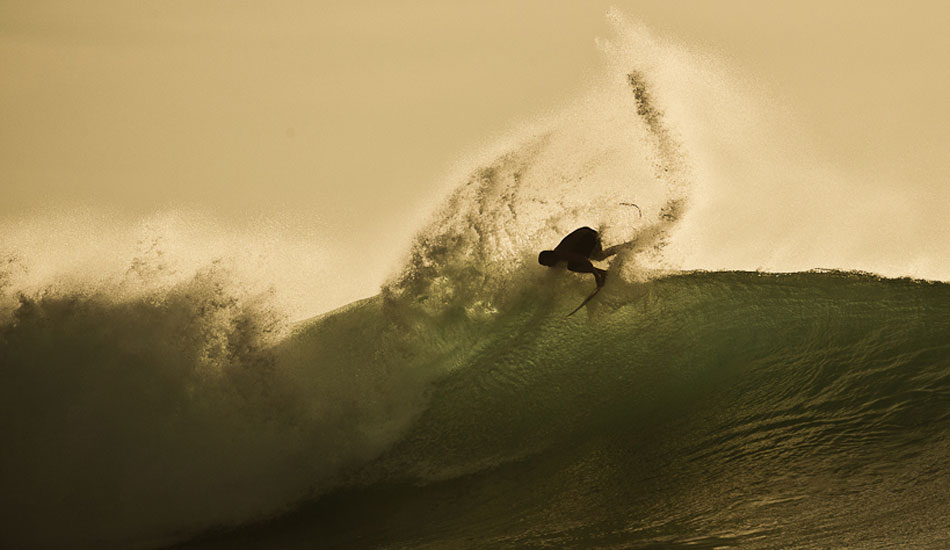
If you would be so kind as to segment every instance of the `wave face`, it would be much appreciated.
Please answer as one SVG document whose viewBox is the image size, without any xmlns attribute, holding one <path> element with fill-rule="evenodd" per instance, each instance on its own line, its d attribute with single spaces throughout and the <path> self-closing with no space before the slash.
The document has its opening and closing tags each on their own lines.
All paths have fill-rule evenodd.
<svg viewBox="0 0 950 550">
<path fill-rule="evenodd" d="M 713 548 L 944 547 L 950 540 L 950 340 L 950 285 L 845 273 L 766 274 L 723 272 L 684 274 L 636 284 L 615 283 L 586 319 L 565 316 L 581 293 L 539 289 L 490 322 L 466 324 L 465 344 L 453 351 L 455 369 L 432 386 L 428 407 L 394 447 L 351 476 L 348 486 L 279 520 L 193 543 L 198 548 L 283 547 L 398 548 Z M 353 323 L 367 311 L 341 312 L 335 323 Z M 382 316 L 385 305 L 377 299 L 364 306 Z M 431 340 L 444 341 L 442 328 Z"/>
</svg>

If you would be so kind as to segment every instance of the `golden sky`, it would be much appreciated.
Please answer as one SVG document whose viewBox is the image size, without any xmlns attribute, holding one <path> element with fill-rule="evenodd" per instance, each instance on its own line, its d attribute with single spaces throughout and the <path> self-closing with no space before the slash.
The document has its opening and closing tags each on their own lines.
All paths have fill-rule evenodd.
<svg viewBox="0 0 950 550">
<path fill-rule="evenodd" d="M 768 89 L 778 103 L 803 122 L 817 148 L 852 175 L 902 187 L 929 203 L 947 198 L 950 98 L 948 70 L 950 11 L 942 2 L 795 1 L 787 2 L 729 1 L 519 1 L 447 2 L 20 1 L 0 0 L 0 219 L 44 209 L 68 210 L 78 204 L 106 208 L 133 218 L 169 208 L 191 207 L 237 223 L 260 215 L 281 218 L 292 226 L 386 261 L 365 277 L 377 280 L 400 253 L 420 217 L 447 186 L 442 179 L 457 158 L 504 132 L 512 124 L 545 113 L 575 96 L 600 68 L 594 38 L 610 34 L 604 14 L 611 5 L 663 36 L 714 55 Z"/>
</svg>

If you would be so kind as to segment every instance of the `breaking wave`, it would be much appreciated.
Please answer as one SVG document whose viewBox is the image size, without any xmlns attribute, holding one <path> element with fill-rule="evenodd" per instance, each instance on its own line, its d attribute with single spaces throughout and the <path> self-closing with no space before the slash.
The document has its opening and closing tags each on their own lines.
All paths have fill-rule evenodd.
<svg viewBox="0 0 950 550">
<path fill-rule="evenodd" d="M 158 547 L 191 538 L 194 546 L 312 546 L 317 539 L 335 547 L 730 546 L 886 546 L 898 543 L 932 548 L 947 540 L 948 350 L 945 341 L 950 301 L 946 284 L 837 271 L 771 275 L 734 269 L 803 270 L 821 266 L 941 279 L 950 275 L 937 254 L 920 253 L 912 269 L 886 246 L 849 255 L 831 206 L 801 216 L 780 205 L 793 189 L 807 189 L 809 203 L 821 203 L 818 184 L 796 185 L 805 172 L 773 154 L 770 140 L 759 144 L 752 102 L 726 84 L 715 63 L 618 20 L 618 39 L 603 43 L 608 74 L 572 106 L 514 134 L 476 162 L 411 245 L 403 267 L 384 284 L 380 295 L 303 322 L 279 269 L 251 269 L 265 261 L 241 248 L 188 255 L 158 234 L 110 249 L 94 231 L 76 237 L 99 246 L 75 255 L 61 245 L 53 255 L 41 239 L 4 237 L 0 273 L 0 431 L 8 443 L 0 457 L 1 541 L 16 547 Z M 629 244 L 611 263 L 608 285 L 582 316 L 564 317 L 592 287 L 593 281 L 537 266 L 536 254 L 582 224 L 600 229 L 605 245 Z M 731 217 L 718 215 L 729 200 Z"/>
</svg>

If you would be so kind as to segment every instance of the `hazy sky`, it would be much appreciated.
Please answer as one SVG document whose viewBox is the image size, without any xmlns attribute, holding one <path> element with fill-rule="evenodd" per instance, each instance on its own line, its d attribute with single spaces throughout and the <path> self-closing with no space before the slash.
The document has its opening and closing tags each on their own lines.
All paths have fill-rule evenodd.
<svg viewBox="0 0 950 550">
<path fill-rule="evenodd" d="M 658 1 L 338 2 L 126 1 L 58 2 L 0 0 L 0 217 L 18 216 L 36 209 L 69 209 L 76 204 L 99 206 L 133 217 L 185 205 L 236 223 L 262 215 L 283 219 L 293 228 L 329 238 L 353 250 L 386 260 L 359 276 L 357 286 L 381 278 L 437 195 L 448 187 L 443 177 L 456 159 L 520 122 L 565 103 L 600 69 L 594 38 L 610 34 L 604 14 L 611 5 L 661 35 L 722 57 L 740 73 L 759 81 L 814 134 L 806 137 L 851 174 L 905 186 L 909 194 L 947 188 L 950 142 L 949 11 L 942 2 L 794 1 Z"/>
</svg>

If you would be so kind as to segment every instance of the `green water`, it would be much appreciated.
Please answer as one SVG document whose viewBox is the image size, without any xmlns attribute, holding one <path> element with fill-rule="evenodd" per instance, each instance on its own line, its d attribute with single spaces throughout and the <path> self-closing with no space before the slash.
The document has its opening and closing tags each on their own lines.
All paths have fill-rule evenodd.
<svg viewBox="0 0 950 550">
<path fill-rule="evenodd" d="M 509 311 L 475 321 L 450 312 L 438 319 L 394 316 L 380 297 L 301 329 L 297 341 L 325 342 L 322 353 L 345 354 L 353 326 L 375 326 L 352 352 L 365 361 L 385 350 L 387 362 L 398 349 L 415 369 L 444 369 L 427 387 L 424 407 L 394 444 L 372 462 L 348 469 L 340 487 L 282 516 L 233 531 L 214 532 L 191 543 L 198 547 L 378 548 L 942 548 L 950 541 L 950 285 L 838 273 L 767 275 L 751 273 L 695 273 L 637 285 L 616 284 L 586 315 L 564 318 L 572 300 L 528 292 Z"/>
</svg>

